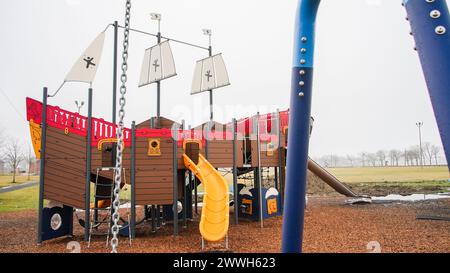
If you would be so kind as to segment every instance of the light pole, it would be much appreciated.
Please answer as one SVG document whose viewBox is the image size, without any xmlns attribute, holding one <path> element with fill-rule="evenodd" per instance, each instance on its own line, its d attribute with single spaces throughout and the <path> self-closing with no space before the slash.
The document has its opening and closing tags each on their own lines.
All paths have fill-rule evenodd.
<svg viewBox="0 0 450 273">
<path fill-rule="evenodd" d="M 417 122 L 416 125 L 418 127 L 419 135 L 419 144 L 420 162 L 422 168 L 423 166 L 423 159 L 422 144 L 421 127 L 423 126 L 423 122 Z"/>
<path fill-rule="evenodd" d="M 84 101 L 78 102 L 76 99 L 75 103 L 77 108 L 78 114 L 80 114 L 81 110 L 81 109 L 84 105 Z"/>
</svg>

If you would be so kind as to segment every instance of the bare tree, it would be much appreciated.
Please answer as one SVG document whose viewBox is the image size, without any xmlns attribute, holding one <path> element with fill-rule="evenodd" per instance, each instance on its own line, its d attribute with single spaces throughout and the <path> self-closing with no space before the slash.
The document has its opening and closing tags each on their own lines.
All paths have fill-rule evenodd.
<svg viewBox="0 0 450 273">
<path fill-rule="evenodd" d="M 385 166 L 386 156 L 386 155 L 385 151 L 381 150 L 380 150 L 375 154 L 377 155 L 375 155 L 379 162 L 381 167 Z"/>
<path fill-rule="evenodd" d="M 404 159 L 404 166 L 408 166 L 409 164 L 409 162 L 408 151 L 405 149 L 402 155 Z"/>
<path fill-rule="evenodd" d="M 432 164 L 433 155 L 432 152 L 432 147 L 433 145 L 429 142 L 425 142 L 423 145 L 424 154 L 428 160 L 430 167 Z"/>
<path fill-rule="evenodd" d="M 376 167 L 377 157 L 375 154 L 371 153 L 367 153 L 366 156 L 366 157 L 368 161 L 371 165 L 372 167 Z"/>
<path fill-rule="evenodd" d="M 30 181 L 31 177 L 31 172 L 32 174 L 31 166 L 32 168 L 34 161 L 35 163 L 35 158 L 34 153 L 31 148 L 32 147 L 28 146 L 28 149 L 26 157 L 27 165 L 28 169 L 27 180 Z"/>
<path fill-rule="evenodd" d="M 366 157 L 367 153 L 363 152 L 361 154 L 360 152 L 361 164 L 362 162 L 362 167 L 365 167 L 366 165 Z"/>
<path fill-rule="evenodd" d="M 438 146 L 434 145 L 432 145 L 430 149 L 430 151 L 435 160 L 435 165 L 438 165 L 438 155 L 440 152 L 440 148 Z"/>
<path fill-rule="evenodd" d="M 353 156 L 351 155 L 347 155 L 347 159 L 349 162 L 352 168 L 353 166 L 354 168 L 354 160 L 355 160 Z"/>
<path fill-rule="evenodd" d="M 411 165 L 419 166 L 420 164 L 420 148 L 418 146 L 414 146 L 410 148 L 408 152 L 408 156 L 410 160 Z"/>
<path fill-rule="evenodd" d="M 5 155 L 4 157 L 6 162 L 12 171 L 13 175 L 13 178 L 12 183 L 16 183 L 16 175 L 17 169 L 19 165 L 24 159 L 21 148 L 18 141 L 15 139 L 11 139 L 5 148 Z"/>
<path fill-rule="evenodd" d="M 399 161 L 401 157 L 401 153 L 402 154 L 400 150 L 397 150 L 396 149 L 392 150 L 392 152 L 393 158 L 395 162 L 395 166 L 399 166 Z"/>
</svg>

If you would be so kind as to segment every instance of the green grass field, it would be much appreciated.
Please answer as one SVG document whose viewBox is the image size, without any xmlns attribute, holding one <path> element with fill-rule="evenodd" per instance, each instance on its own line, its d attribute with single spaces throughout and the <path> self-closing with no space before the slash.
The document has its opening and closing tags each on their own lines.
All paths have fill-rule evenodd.
<svg viewBox="0 0 450 273">
<path fill-rule="evenodd" d="M 17 175 L 16 178 L 16 183 L 12 183 L 12 177 L 13 176 L 9 175 L 2 176 L 4 175 L 0 176 L 0 188 L 13 185 L 17 185 L 22 183 L 34 181 L 36 181 L 40 178 L 37 176 L 32 176 L 31 175 L 30 180 L 28 180 L 28 176 Z"/>
<path fill-rule="evenodd" d="M 447 167 L 427 167 L 423 168 L 411 167 L 388 167 L 386 168 L 339 168 L 329 169 L 329 171 L 342 181 L 349 183 L 366 183 L 376 185 L 382 183 L 388 183 L 393 185 L 409 187 L 438 186 L 444 186 L 448 184 L 447 180 L 449 176 Z M 36 209 L 38 202 L 38 187 L 34 186 L 29 188 L 23 189 L 16 191 L 0 194 L 0 212 L 6 212 L 30 209 Z M 1 185 L 11 185 L 10 177 L 0 176 Z M 130 190 L 122 191 L 122 198 L 128 199 L 130 194 Z M 20 176 L 21 183 L 26 182 L 26 177 Z M 226 177 L 231 185 L 231 177 L 228 173 Z M 197 191 L 202 192 L 203 189 L 201 185 Z M 38 179 L 32 177 L 32 181 Z"/>
<path fill-rule="evenodd" d="M 7 212 L 24 210 L 29 209 L 37 209 L 38 205 L 38 186 L 35 186 L 7 193 L 0 193 L 0 212 Z"/>
<path fill-rule="evenodd" d="M 423 167 L 425 168 L 417 167 L 376 167 L 372 168 L 332 168 L 327 170 L 334 175 L 340 180 L 347 183 L 360 183 L 383 182 L 438 182 L 447 181 L 449 178 L 449 172 L 447 167 Z"/>
</svg>

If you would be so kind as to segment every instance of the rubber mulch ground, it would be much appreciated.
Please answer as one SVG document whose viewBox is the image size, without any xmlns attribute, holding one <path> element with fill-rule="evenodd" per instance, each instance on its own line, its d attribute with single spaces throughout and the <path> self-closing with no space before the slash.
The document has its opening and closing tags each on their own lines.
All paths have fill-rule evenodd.
<svg viewBox="0 0 450 273">
<path fill-rule="evenodd" d="M 369 242 L 375 241 L 379 243 L 382 252 L 450 252 L 450 222 L 441 221 L 415 220 L 418 214 L 437 214 L 448 213 L 450 208 L 450 200 L 428 201 L 409 203 L 399 203 L 360 205 L 344 205 L 344 198 L 328 197 L 312 197 L 309 202 L 306 214 L 304 252 L 369 252 L 367 246 Z M 110 248 L 105 247 L 106 237 L 95 237 L 89 249 L 83 241 L 83 231 L 79 225 L 75 224 L 74 237 L 58 239 L 47 242 L 39 247 L 35 244 L 37 211 L 23 211 L 19 212 L 0 214 L 0 252 L 70 252 L 67 248 L 67 244 L 71 241 L 80 242 L 82 252 L 109 252 Z M 172 237 L 172 224 L 164 225 L 157 233 L 151 233 L 149 224 L 139 227 L 137 237 L 129 247 L 127 238 L 121 238 L 119 252 L 201 252 L 201 237 L 198 230 L 198 222 L 188 222 L 187 228 L 180 227 L 180 236 Z M 243 221 L 237 226 L 231 224 L 229 234 L 230 252 L 278 252 L 280 248 L 282 217 L 265 220 L 263 229 L 258 222 Z M 209 246 L 208 250 L 221 249 L 217 246 Z"/>
</svg>

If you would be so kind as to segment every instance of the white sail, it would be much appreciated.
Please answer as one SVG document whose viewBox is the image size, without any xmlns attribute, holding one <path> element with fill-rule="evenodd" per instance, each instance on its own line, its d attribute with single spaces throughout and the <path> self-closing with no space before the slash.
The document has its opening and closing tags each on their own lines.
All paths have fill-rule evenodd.
<svg viewBox="0 0 450 273">
<path fill-rule="evenodd" d="M 83 53 L 66 76 L 65 78 L 65 82 L 79 82 L 92 83 L 95 77 L 101 59 L 105 37 L 105 32 L 101 32 L 97 37 L 91 44 Z"/>
<path fill-rule="evenodd" d="M 166 79 L 177 75 L 174 60 L 169 42 L 165 41 L 146 50 L 144 56 L 141 73 L 140 77 L 139 86 L 140 87 Z"/>
<path fill-rule="evenodd" d="M 211 57 L 198 61 L 195 68 L 193 81 L 192 83 L 191 94 L 195 94 L 210 90 L 219 88 L 230 85 L 229 77 L 223 58 L 221 54 L 218 54 Z"/>
</svg>

